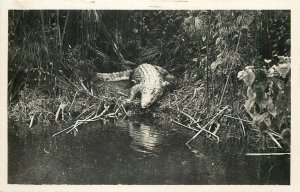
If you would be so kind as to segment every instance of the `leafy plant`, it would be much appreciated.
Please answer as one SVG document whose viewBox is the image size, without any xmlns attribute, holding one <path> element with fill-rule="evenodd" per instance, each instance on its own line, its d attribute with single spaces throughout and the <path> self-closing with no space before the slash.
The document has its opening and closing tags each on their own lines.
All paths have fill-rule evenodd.
<svg viewBox="0 0 300 192">
<path fill-rule="evenodd" d="M 277 65 L 273 65 L 269 70 L 263 69 L 258 69 L 253 66 L 248 66 L 243 70 L 238 73 L 238 78 L 244 81 L 247 87 L 247 99 L 244 105 L 246 111 L 252 119 L 253 124 L 259 134 L 264 134 L 270 137 L 278 147 L 283 148 L 278 140 L 283 139 L 282 134 L 290 128 L 290 114 L 291 110 L 290 101 L 290 69 L 291 61 L 290 57 L 278 56 L 279 61 Z"/>
</svg>

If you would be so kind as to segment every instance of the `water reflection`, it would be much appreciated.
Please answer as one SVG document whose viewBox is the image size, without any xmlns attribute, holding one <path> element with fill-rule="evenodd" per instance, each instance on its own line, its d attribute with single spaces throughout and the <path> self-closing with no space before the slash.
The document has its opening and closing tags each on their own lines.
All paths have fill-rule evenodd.
<svg viewBox="0 0 300 192">
<path fill-rule="evenodd" d="M 25 136 L 20 136 L 12 131 L 9 135 L 9 141 L 8 182 L 20 184 L 199 184 L 289 184 L 289 159 L 282 157 L 245 157 L 245 147 L 240 143 L 235 142 L 218 145 L 199 136 L 188 148 L 184 143 L 193 135 L 188 131 L 169 124 L 163 125 L 155 125 L 142 121 L 119 121 L 117 122 L 102 122 L 92 123 L 81 127 L 77 135 L 61 135 L 51 139 L 51 134 L 35 135 L 29 134 Z"/>
<path fill-rule="evenodd" d="M 129 134 L 132 140 L 130 146 L 132 148 L 136 151 L 138 152 L 150 154 L 156 155 L 155 154 L 159 153 L 160 149 L 162 149 L 158 146 L 161 144 L 162 140 L 162 134 L 158 132 L 159 131 L 155 129 L 149 125 L 147 125 L 143 123 L 132 122 L 128 122 L 128 128 Z"/>
</svg>

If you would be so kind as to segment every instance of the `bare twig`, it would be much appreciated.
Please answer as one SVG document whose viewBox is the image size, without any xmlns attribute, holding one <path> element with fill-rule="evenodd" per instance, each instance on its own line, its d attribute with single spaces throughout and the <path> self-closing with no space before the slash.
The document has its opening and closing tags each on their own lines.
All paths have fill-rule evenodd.
<svg viewBox="0 0 300 192">
<path fill-rule="evenodd" d="M 197 130 L 199 134 L 197 135 L 196 133 L 197 137 L 202 131 L 204 131 L 214 136 L 219 142 L 219 137 L 213 133 L 209 131 L 204 128 L 202 128 L 196 120 L 188 114 L 183 111 L 182 111 L 178 109 L 175 111 L 177 111 L 183 114 L 189 118 L 194 122 L 195 125 L 196 123 L 197 128 L 200 128 Z M 184 125 L 180 123 L 181 126 L 188 128 L 192 128 L 189 124 L 189 126 Z M 178 121 L 177 124 L 179 123 Z"/>
<path fill-rule="evenodd" d="M 282 138 L 282 136 L 278 133 L 271 129 L 268 129 L 268 130 L 270 133 L 271 134 L 279 138 Z"/>
<path fill-rule="evenodd" d="M 211 135 L 213 135 L 217 140 L 218 143 L 219 141 L 219 137 L 213 133 L 205 129 L 207 126 L 208 125 L 210 124 L 207 124 L 197 132 L 190 140 L 186 143 L 187 145 L 193 140 L 203 131 L 204 131 L 210 134 Z"/>
<path fill-rule="evenodd" d="M 61 111 L 62 116 L 62 120 L 64 120 L 64 110 L 67 105 L 66 103 L 61 103 L 59 106 L 59 107 L 55 115 L 55 121 L 58 122 L 58 120 L 60 112 Z"/>
<path fill-rule="evenodd" d="M 228 76 L 223 90 L 219 104 L 219 106 L 221 106 L 225 92 L 227 87 L 230 75 L 230 73 Z"/>
<path fill-rule="evenodd" d="M 110 117 L 117 118 L 116 114 L 118 113 L 121 107 L 119 106 L 116 110 L 115 112 L 107 114 L 106 117 Z"/>
<path fill-rule="evenodd" d="M 101 117 L 102 117 L 105 112 L 109 109 L 109 106 L 106 106 L 102 112 L 100 112 L 102 113 L 98 115 L 91 118 L 90 118 L 91 116 L 88 117 L 83 120 L 77 120 L 74 126 L 74 127 L 67 131 L 67 134 L 71 132 L 71 131 L 75 129 L 80 125 L 85 122 L 92 122 L 97 120 Z M 93 115 L 96 113 L 91 114 Z"/>
<path fill-rule="evenodd" d="M 290 155 L 290 153 L 246 153 L 247 156 L 264 156 L 279 155 Z"/>
<path fill-rule="evenodd" d="M 72 125 L 68 127 L 52 135 L 52 137 L 53 137 L 60 134 L 69 129 L 73 127 L 75 125 Z"/>
<path fill-rule="evenodd" d="M 64 36 L 66 31 L 66 28 L 68 21 L 70 11 L 68 11 L 67 14 L 64 26 L 63 31 L 61 43 L 62 42 L 63 45 Z"/>
<path fill-rule="evenodd" d="M 70 126 L 52 135 L 52 137 L 53 137 L 62 133 L 68 130 L 69 129 L 73 128 L 75 126 L 73 125 Z M 92 113 L 89 115 L 88 116 L 86 119 L 90 118 L 94 113 Z M 76 122 L 77 122 L 77 121 L 76 120 Z M 76 126 L 76 123 L 75 124 Z"/>
<path fill-rule="evenodd" d="M 35 118 L 35 113 L 31 116 L 30 121 L 29 128 L 31 128 L 33 124 L 34 116 Z"/>
<path fill-rule="evenodd" d="M 55 115 L 55 122 L 58 122 L 58 118 L 60 113 L 61 108 L 61 104 L 60 104 L 57 111 Z"/>
<path fill-rule="evenodd" d="M 86 109 L 80 114 L 75 118 L 78 118 L 86 112 L 91 108 L 95 106 L 96 105 L 92 105 Z"/>
<path fill-rule="evenodd" d="M 230 115 L 225 115 L 223 116 L 229 118 L 239 120 L 246 122 L 250 124 L 252 124 L 252 121 L 247 120 L 235 117 L 229 116 Z"/>
<path fill-rule="evenodd" d="M 69 108 L 69 112 L 70 111 L 72 107 L 78 92 L 79 91 L 76 91 L 73 99 L 71 104 Z"/>
<path fill-rule="evenodd" d="M 279 148 L 283 148 L 282 147 L 280 144 L 269 131 L 266 132 L 276 144 Z"/>
<path fill-rule="evenodd" d="M 187 126 L 183 124 L 182 124 L 179 122 L 172 119 L 170 121 L 175 123 L 186 128 L 191 130 L 194 131 L 198 132 L 199 130 L 189 126 Z"/>
<path fill-rule="evenodd" d="M 202 130 L 198 130 L 200 131 L 192 137 L 186 144 L 190 143 L 193 139 L 194 139 L 204 130 L 206 130 L 206 126 L 207 127 L 212 124 L 219 115 L 223 113 L 223 111 L 224 111 L 229 107 L 227 106 L 225 107 L 210 120 L 205 126 L 201 128 L 198 123 L 197 126 L 198 127 Z M 217 138 L 217 142 L 219 142 L 219 137 L 213 133 L 212 133 L 208 131 L 209 133 Z"/>
<path fill-rule="evenodd" d="M 198 88 L 195 88 L 194 91 L 193 95 L 189 102 L 187 103 L 183 109 L 183 110 L 187 108 L 189 105 L 194 99 L 198 90 Z"/>
<path fill-rule="evenodd" d="M 239 116 L 238 116 L 240 123 L 242 127 L 244 137 L 246 135 L 245 130 L 245 128 L 242 121 Z"/>
</svg>

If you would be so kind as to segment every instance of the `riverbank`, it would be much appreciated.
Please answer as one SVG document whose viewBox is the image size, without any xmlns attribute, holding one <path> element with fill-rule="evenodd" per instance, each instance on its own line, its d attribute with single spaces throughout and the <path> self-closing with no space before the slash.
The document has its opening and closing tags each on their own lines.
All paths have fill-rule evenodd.
<svg viewBox="0 0 300 192">
<path fill-rule="evenodd" d="M 146 109 L 142 109 L 140 105 L 140 98 L 137 97 L 132 103 L 126 103 L 125 101 L 128 97 L 132 85 L 127 81 L 115 82 L 104 82 L 94 78 L 92 82 L 88 83 L 81 81 L 72 81 L 62 80 L 58 81 L 57 86 L 59 90 L 57 95 L 51 88 L 41 86 L 33 88 L 25 87 L 20 93 L 18 99 L 10 103 L 8 111 L 9 121 L 21 123 L 24 125 L 24 133 L 34 126 L 41 127 L 40 125 L 48 125 L 55 122 L 59 125 L 66 125 L 58 127 L 54 136 L 65 133 L 76 132 L 78 127 L 91 122 L 101 120 L 133 119 L 138 118 L 147 118 L 153 123 L 171 123 L 182 127 L 192 132 L 194 135 L 187 143 L 191 142 L 196 139 L 199 135 L 204 135 L 210 140 L 216 142 L 225 141 L 229 139 L 245 139 L 249 140 L 249 144 L 254 145 L 261 150 L 267 150 L 273 147 L 273 146 L 289 150 L 290 140 L 290 129 L 283 130 L 281 134 L 274 132 L 265 132 L 263 128 L 254 124 L 254 120 L 241 108 L 245 102 L 242 93 L 234 94 L 230 94 L 230 97 L 216 96 L 216 100 L 212 91 L 209 96 L 205 89 L 205 85 L 201 79 L 184 78 L 175 83 L 172 87 L 165 91 L 164 95 L 155 103 Z"/>
<path fill-rule="evenodd" d="M 71 82 L 64 81 L 60 86 L 60 96 L 54 96 L 49 93 L 49 89 L 44 87 L 34 89 L 25 87 L 20 93 L 18 100 L 10 104 L 9 109 L 9 120 L 15 122 L 19 122 L 27 126 L 23 129 L 34 127 L 36 125 L 49 124 L 53 122 L 60 124 L 69 124 L 73 122 L 77 126 L 81 124 L 102 119 L 128 119 L 141 118 L 145 117 L 158 124 L 160 123 L 173 122 L 175 124 L 180 125 L 194 132 L 199 131 L 201 126 L 206 126 L 208 135 L 212 135 L 216 139 L 221 139 L 216 135 L 218 130 L 214 130 L 221 120 L 223 124 L 229 127 L 229 121 L 232 121 L 232 125 L 241 126 L 234 118 L 221 118 L 226 112 L 227 117 L 234 116 L 230 107 L 226 108 L 221 115 L 215 116 L 223 107 L 211 108 L 211 115 L 206 114 L 204 86 L 201 80 L 187 81 L 183 81 L 177 84 L 165 92 L 162 98 L 147 109 L 140 108 L 140 98 L 137 98 L 130 104 L 123 102 L 128 98 L 129 92 L 131 86 L 129 82 L 103 82 L 96 79 L 89 87 L 82 82 Z M 241 129 L 234 127 L 234 129 L 230 129 L 232 136 L 236 137 L 240 137 Z M 225 128 L 218 129 L 224 132 Z M 76 87 L 75 91 L 72 87 Z"/>
</svg>

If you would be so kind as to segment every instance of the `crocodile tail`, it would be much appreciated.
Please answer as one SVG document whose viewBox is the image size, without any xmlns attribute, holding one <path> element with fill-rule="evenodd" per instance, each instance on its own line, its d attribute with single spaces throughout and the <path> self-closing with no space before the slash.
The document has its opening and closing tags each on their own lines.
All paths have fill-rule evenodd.
<svg viewBox="0 0 300 192">
<path fill-rule="evenodd" d="M 132 72 L 132 70 L 126 70 L 126 71 L 110 73 L 97 73 L 97 78 L 98 78 L 105 81 L 116 81 L 129 80 Z"/>
</svg>

